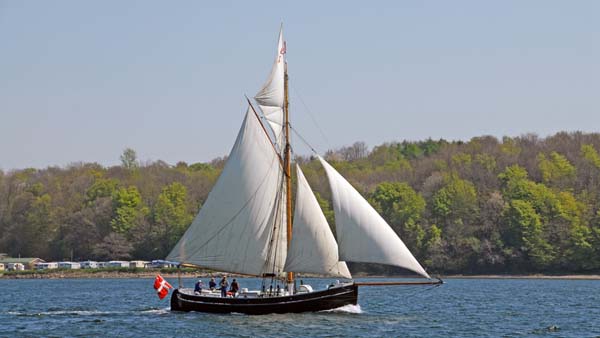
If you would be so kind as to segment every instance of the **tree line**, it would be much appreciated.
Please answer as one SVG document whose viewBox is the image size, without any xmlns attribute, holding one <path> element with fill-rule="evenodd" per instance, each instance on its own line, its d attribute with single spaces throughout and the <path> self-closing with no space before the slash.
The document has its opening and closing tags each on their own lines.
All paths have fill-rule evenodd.
<svg viewBox="0 0 600 338">
<path fill-rule="evenodd" d="M 441 140 L 407 141 L 382 144 L 370 149 L 363 142 L 327 152 L 325 158 L 359 190 L 388 222 L 428 271 L 435 273 L 587 273 L 600 272 L 600 133 L 563 132 L 544 138 L 531 134 L 500 139 L 490 136 L 475 137 L 466 142 Z M 31 168 L 0 173 L 0 251 L 13 256 L 33 256 L 53 261 L 73 256 L 77 259 L 153 259 L 165 257 L 189 225 L 203 203 L 224 166 L 224 157 L 205 163 L 170 165 L 162 161 L 139 164 L 134 150 L 126 149 L 121 156 L 121 165 L 105 167 L 95 163 L 76 163 L 65 167 Z M 314 157 L 296 157 L 330 224 L 335 224 L 328 183 L 322 167 Z M 387 273 L 396 271 L 388 267 L 353 263 L 350 269 L 368 272 Z"/>
</svg>

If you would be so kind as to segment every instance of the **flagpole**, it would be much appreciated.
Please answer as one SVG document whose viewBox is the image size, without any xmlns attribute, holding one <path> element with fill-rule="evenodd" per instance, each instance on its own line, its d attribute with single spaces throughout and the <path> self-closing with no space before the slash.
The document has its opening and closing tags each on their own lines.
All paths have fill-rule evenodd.
<svg viewBox="0 0 600 338">
<path fill-rule="evenodd" d="M 182 284 L 181 273 L 181 264 L 179 264 L 177 265 L 178 281 L 178 287 L 180 290 L 183 286 Z"/>
</svg>

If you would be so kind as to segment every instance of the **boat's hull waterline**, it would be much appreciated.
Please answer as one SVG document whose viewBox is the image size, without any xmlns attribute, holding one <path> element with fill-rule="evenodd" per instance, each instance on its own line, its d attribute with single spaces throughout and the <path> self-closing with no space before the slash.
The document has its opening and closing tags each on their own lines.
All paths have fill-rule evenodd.
<svg viewBox="0 0 600 338">
<path fill-rule="evenodd" d="M 224 298 L 205 296 L 193 295 L 181 292 L 178 289 L 173 292 L 171 298 L 171 311 L 191 311 L 215 313 L 240 313 L 253 315 L 257 315 L 275 313 L 289 313 L 314 312 L 333 309 L 348 305 L 356 305 L 358 297 L 358 286 L 354 284 L 347 284 L 340 286 L 332 287 L 326 290 L 303 293 L 288 296 L 270 297 L 246 298 L 242 297 L 230 298 L 231 297 Z"/>
</svg>

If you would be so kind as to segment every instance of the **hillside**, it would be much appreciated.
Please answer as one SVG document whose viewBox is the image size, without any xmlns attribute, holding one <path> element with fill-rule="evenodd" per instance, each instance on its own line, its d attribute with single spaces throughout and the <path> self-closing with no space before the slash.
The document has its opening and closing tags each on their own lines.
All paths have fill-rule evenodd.
<svg viewBox="0 0 600 338">
<path fill-rule="evenodd" d="M 326 157 L 377 209 L 431 273 L 591 273 L 600 270 L 600 135 L 562 132 L 546 138 L 529 135 L 499 140 L 488 135 L 464 141 L 431 140 L 382 144 L 370 150 L 362 143 L 327 152 Z M 224 158 L 204 163 L 170 165 L 161 161 L 140 165 L 133 150 L 127 149 L 121 157 L 122 166 L 106 167 L 93 163 L 78 163 L 67 166 L 0 172 L 0 253 L 56 260 L 72 256 L 76 259 L 151 259 L 164 257 L 186 229 L 202 204 L 224 165 Z M 314 158 L 297 157 L 331 224 L 334 216 L 329 204 L 330 191 L 323 170 Z M 394 272 L 388 267 L 353 264 L 352 270 L 380 273 Z"/>
</svg>

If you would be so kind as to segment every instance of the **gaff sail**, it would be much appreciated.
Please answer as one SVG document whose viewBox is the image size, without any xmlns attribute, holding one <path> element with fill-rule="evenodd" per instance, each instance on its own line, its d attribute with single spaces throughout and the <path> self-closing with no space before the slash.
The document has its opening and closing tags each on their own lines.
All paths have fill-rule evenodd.
<svg viewBox="0 0 600 338">
<path fill-rule="evenodd" d="M 284 207 L 280 207 L 285 197 L 285 189 L 282 183 L 283 173 L 279 158 L 259 122 L 249 108 L 230 154 L 224 169 L 200 211 L 186 232 L 167 257 L 167 260 L 193 264 L 217 270 L 253 275 L 268 273 L 280 274 L 283 269 L 287 250 Z"/>
</svg>

